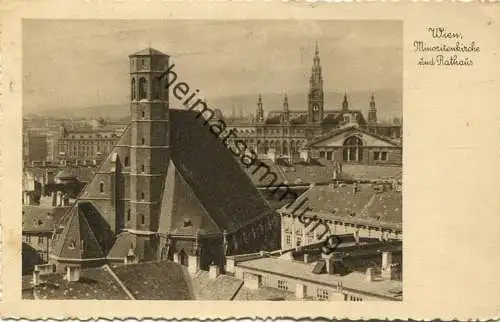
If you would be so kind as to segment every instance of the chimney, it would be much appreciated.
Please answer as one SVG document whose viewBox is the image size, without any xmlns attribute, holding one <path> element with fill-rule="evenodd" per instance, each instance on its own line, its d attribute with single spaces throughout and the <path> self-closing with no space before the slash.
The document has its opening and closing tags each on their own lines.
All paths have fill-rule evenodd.
<svg viewBox="0 0 500 322">
<path fill-rule="evenodd" d="M 133 247 L 129 248 L 127 255 L 124 259 L 124 264 L 126 265 L 130 264 L 134 264 L 138 262 L 137 259 L 137 255 L 136 257 Z"/>
<path fill-rule="evenodd" d="M 236 269 L 235 268 L 235 259 L 233 258 L 226 258 L 226 264 L 225 271 L 229 273 L 235 273 Z"/>
<path fill-rule="evenodd" d="M 216 264 L 211 264 L 209 268 L 209 279 L 215 279 L 219 276 L 220 272 L 220 270 L 219 266 L 215 265 Z"/>
<path fill-rule="evenodd" d="M 322 258 L 325 260 L 326 264 L 326 268 L 327 274 L 331 274 L 331 275 L 339 273 L 335 271 L 335 263 L 337 263 L 337 264 L 341 262 L 341 259 L 335 257 L 334 253 L 333 252 L 329 254 L 322 254 Z"/>
<path fill-rule="evenodd" d="M 189 273 L 193 275 L 197 273 L 199 271 L 200 261 L 199 257 L 196 255 L 189 255 L 188 258 L 188 269 Z"/>
<path fill-rule="evenodd" d="M 359 244 L 360 240 L 359 234 L 359 230 L 357 230 L 353 232 L 354 238 L 356 245 Z"/>
<path fill-rule="evenodd" d="M 80 270 L 81 270 L 79 266 L 67 266 L 66 271 L 66 278 L 68 281 L 69 282 L 75 282 L 79 281 L 80 277 Z"/>
<path fill-rule="evenodd" d="M 276 153 L 275 149 L 271 148 L 272 149 L 269 149 L 268 153 L 268 157 L 275 165 L 276 161 L 277 157 L 276 158 Z"/>
<path fill-rule="evenodd" d="M 307 149 L 301 149 L 300 152 L 300 157 L 304 162 L 309 163 L 310 161 L 310 151 Z"/>
<path fill-rule="evenodd" d="M 368 269 L 367 267 L 366 274 L 366 281 L 371 282 L 374 280 L 374 273 L 373 268 L 369 267 Z"/>
<path fill-rule="evenodd" d="M 55 207 L 57 206 L 57 198 L 56 193 L 54 190 L 51 194 L 52 200 L 52 206 Z"/>
<path fill-rule="evenodd" d="M 306 285 L 305 285 L 301 283 L 297 283 L 296 286 L 296 299 L 304 299 L 306 296 Z"/>
<path fill-rule="evenodd" d="M 178 252 L 175 252 L 173 255 L 173 261 L 176 263 L 180 263 L 180 257 Z"/>
<path fill-rule="evenodd" d="M 55 206 L 59 207 L 62 206 L 62 191 L 57 191 L 57 205 Z"/>
<path fill-rule="evenodd" d="M 63 199 L 63 205 L 64 207 L 68 207 L 69 205 L 69 201 L 70 199 L 68 194 L 64 194 Z"/>
<path fill-rule="evenodd" d="M 37 286 L 40 285 L 40 271 L 35 269 L 33 272 L 33 286 Z"/>
<path fill-rule="evenodd" d="M 383 252 L 382 255 L 382 265 L 381 269 L 382 273 L 382 277 L 387 278 L 391 278 L 392 262 L 392 253 L 390 252 Z"/>
</svg>

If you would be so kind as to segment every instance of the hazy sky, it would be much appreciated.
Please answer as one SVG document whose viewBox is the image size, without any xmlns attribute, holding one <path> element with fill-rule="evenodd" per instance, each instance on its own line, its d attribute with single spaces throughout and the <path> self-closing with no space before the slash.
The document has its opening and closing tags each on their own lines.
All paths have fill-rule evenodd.
<svg viewBox="0 0 500 322">
<path fill-rule="evenodd" d="M 402 23 L 395 21 L 307 21 L 285 20 L 280 21 L 256 20 L 251 21 L 167 20 L 162 21 L 104 20 L 26 20 L 23 26 L 23 94 L 24 113 L 31 113 L 43 110 L 115 104 L 127 104 L 129 100 L 129 70 L 128 55 L 149 46 L 170 55 L 180 79 L 188 83 L 191 88 L 200 88 L 200 94 L 207 98 L 214 97 L 261 93 L 307 92 L 315 41 L 319 43 L 325 90 L 334 92 L 373 91 L 387 89 L 402 93 Z"/>
</svg>

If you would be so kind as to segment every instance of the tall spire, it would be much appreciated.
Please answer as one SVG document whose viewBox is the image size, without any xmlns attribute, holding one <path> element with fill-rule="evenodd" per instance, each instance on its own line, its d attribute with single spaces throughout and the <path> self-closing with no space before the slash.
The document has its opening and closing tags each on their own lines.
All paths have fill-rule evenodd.
<svg viewBox="0 0 500 322">
<path fill-rule="evenodd" d="M 368 115 L 368 122 L 372 124 L 378 123 L 377 122 L 377 113 L 375 101 L 373 92 L 370 99 Z"/>
<path fill-rule="evenodd" d="M 289 112 L 288 97 L 286 93 L 285 92 L 283 104 L 284 111 L 283 116 L 283 120 L 285 123 L 289 122 Z"/>
<path fill-rule="evenodd" d="M 255 120 L 258 122 L 263 122 L 264 120 L 264 113 L 262 99 L 262 95 L 260 94 L 259 93 L 258 98 L 257 107 Z"/>
<path fill-rule="evenodd" d="M 309 92 L 308 97 L 308 122 L 320 122 L 323 120 L 324 98 L 323 86 L 322 71 L 319 54 L 319 47 L 318 42 L 315 42 L 315 52 L 313 60 L 312 70 L 310 80 Z"/>
</svg>

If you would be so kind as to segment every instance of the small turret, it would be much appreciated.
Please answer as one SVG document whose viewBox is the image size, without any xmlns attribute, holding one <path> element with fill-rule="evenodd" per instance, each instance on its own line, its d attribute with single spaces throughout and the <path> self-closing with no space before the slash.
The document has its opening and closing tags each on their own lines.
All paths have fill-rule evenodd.
<svg viewBox="0 0 500 322">
<path fill-rule="evenodd" d="M 371 97 L 369 105 L 370 105 L 368 113 L 368 122 L 371 124 L 376 124 L 377 122 L 377 112 L 375 104 L 374 95 L 373 93 L 371 96 Z"/>
</svg>

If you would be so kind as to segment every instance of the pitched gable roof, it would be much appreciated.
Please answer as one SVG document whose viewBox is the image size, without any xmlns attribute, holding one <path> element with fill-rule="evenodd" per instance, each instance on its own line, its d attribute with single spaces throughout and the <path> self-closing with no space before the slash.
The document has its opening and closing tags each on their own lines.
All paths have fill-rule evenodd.
<svg viewBox="0 0 500 322">
<path fill-rule="evenodd" d="M 317 145 L 342 134 L 351 131 L 361 133 L 377 140 L 381 141 L 390 146 L 395 147 L 401 147 L 394 142 L 388 139 L 378 135 L 368 132 L 368 131 L 358 127 L 356 125 L 352 125 L 337 129 L 322 136 L 321 136 L 307 144 L 307 147 L 311 147 Z"/>
<path fill-rule="evenodd" d="M 184 179 L 172 160 L 170 160 L 165 181 L 162 197 L 161 211 L 159 221 L 159 227 L 158 231 L 192 235 L 197 232 L 192 230 L 194 226 L 200 228 L 200 233 L 211 232 L 222 232 L 218 226 L 213 221 L 209 214 L 199 200 L 192 189 Z M 183 228 L 185 218 L 189 218 L 193 224 Z"/>
<path fill-rule="evenodd" d="M 75 260 L 103 258 L 104 254 L 95 236 L 88 223 L 82 210 L 78 206 L 71 208 L 70 216 L 65 226 L 63 231 L 54 245 L 54 253 L 58 258 Z"/>
<path fill-rule="evenodd" d="M 171 133 L 172 159 L 182 177 L 218 227 L 230 231 L 238 229 L 253 221 L 273 213 L 265 198 L 259 193 L 227 147 L 211 133 L 209 127 L 203 125 L 197 117 L 197 113 L 181 110 L 171 110 Z"/>
</svg>

